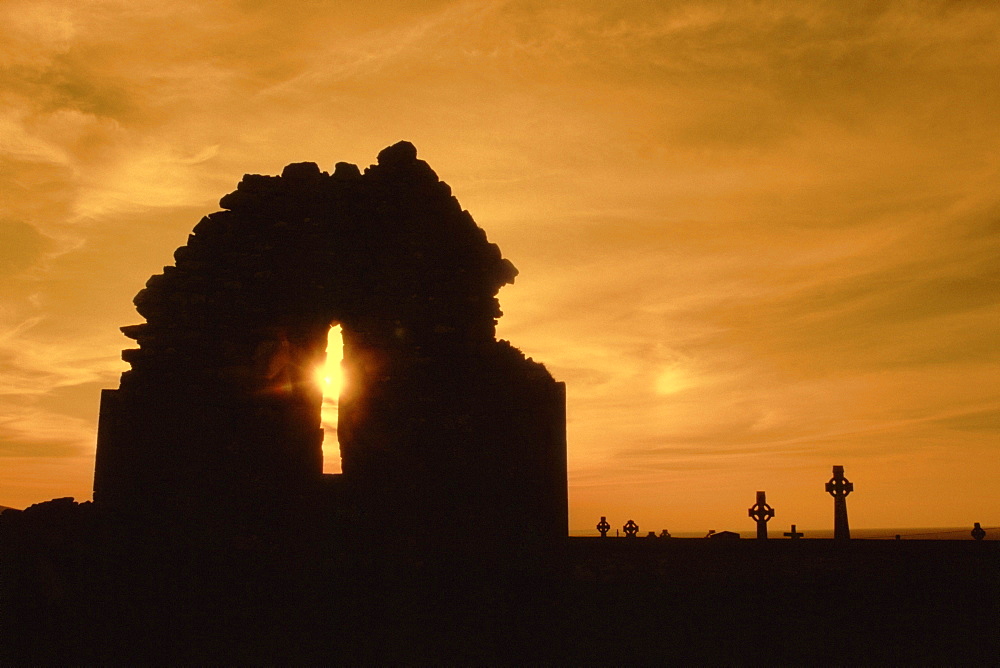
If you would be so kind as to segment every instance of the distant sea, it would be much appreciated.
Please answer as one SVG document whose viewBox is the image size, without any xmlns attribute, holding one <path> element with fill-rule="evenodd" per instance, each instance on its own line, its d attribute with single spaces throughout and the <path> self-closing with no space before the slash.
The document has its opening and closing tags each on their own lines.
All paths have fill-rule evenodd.
<svg viewBox="0 0 1000 668">
<path fill-rule="evenodd" d="M 901 540 L 972 540 L 971 533 L 972 525 L 965 527 L 938 527 L 882 529 L 851 529 L 851 535 L 853 539 L 886 540 L 894 540 L 897 534 Z M 833 539 L 833 529 L 797 529 L 805 539 Z M 985 540 L 1000 540 L 1000 526 L 983 526 L 986 533 Z M 671 537 L 680 538 L 704 538 L 707 532 L 679 532 L 671 532 Z M 769 527 L 769 539 L 787 539 L 783 534 L 789 527 Z M 599 536 L 597 530 L 571 530 L 568 534 L 572 537 Z M 731 529 L 719 529 L 737 532 L 743 538 L 755 539 L 755 529 L 735 531 Z M 648 531 L 640 529 L 639 538 L 647 537 Z M 0 513 L 11 508 L 0 505 Z M 609 537 L 615 537 L 615 530 L 609 531 Z"/>
<path fill-rule="evenodd" d="M 901 540 L 971 540 L 972 525 L 965 527 L 938 527 L 867 529 L 851 529 L 851 537 L 855 539 L 875 539 L 894 540 L 897 534 Z M 833 539 L 833 529 L 796 529 L 804 534 L 802 538 Z M 1000 526 L 983 526 L 986 533 L 985 540 L 1000 540 Z M 707 532 L 680 532 L 671 532 L 671 537 L 682 538 L 704 538 Z M 782 534 L 790 529 L 786 527 L 769 527 L 769 538 L 778 539 L 787 539 Z M 569 536 L 599 536 L 595 530 L 572 530 Z M 740 534 L 741 538 L 756 538 L 756 529 L 734 531 Z M 640 528 L 639 537 L 646 537 L 649 532 Z M 612 529 L 608 536 L 614 536 L 616 530 Z"/>
</svg>

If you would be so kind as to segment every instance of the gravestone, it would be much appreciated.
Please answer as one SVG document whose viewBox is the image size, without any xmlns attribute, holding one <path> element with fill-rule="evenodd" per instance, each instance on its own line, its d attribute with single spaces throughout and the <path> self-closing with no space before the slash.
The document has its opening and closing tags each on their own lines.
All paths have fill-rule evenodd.
<svg viewBox="0 0 1000 668">
<path fill-rule="evenodd" d="M 775 512 L 773 508 L 766 503 L 766 492 L 762 491 L 756 491 L 756 503 L 747 510 L 750 518 L 754 519 L 757 525 L 757 539 L 767 539 L 767 522 L 775 516 Z"/>
<path fill-rule="evenodd" d="M 850 533 L 846 502 L 846 498 L 854 489 L 854 485 L 844 477 L 844 467 L 835 465 L 833 469 L 833 476 L 826 484 L 825 489 L 834 499 L 834 540 L 850 540 Z"/>
<path fill-rule="evenodd" d="M 792 524 L 790 532 L 785 532 L 783 535 L 793 540 L 796 540 L 801 538 L 805 535 L 801 532 L 797 532 L 795 524 Z"/>
</svg>

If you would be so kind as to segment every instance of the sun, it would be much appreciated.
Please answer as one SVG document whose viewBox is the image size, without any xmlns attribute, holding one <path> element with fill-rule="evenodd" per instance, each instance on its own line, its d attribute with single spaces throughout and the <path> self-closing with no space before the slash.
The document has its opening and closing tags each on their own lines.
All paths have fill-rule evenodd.
<svg viewBox="0 0 1000 668">
<path fill-rule="evenodd" d="M 338 324 L 330 328 L 328 336 L 326 361 L 315 370 L 315 379 L 322 391 L 324 410 L 328 404 L 337 405 L 344 382 L 344 378 L 342 365 L 343 357 L 343 348 L 341 328 Z"/>
<path fill-rule="evenodd" d="M 324 398 L 324 403 L 331 402 L 336 403 L 339 397 L 341 389 L 343 385 L 343 373 L 339 361 L 332 363 L 328 359 L 327 363 L 320 367 L 316 371 L 316 381 L 319 385 L 322 391 Z"/>
<path fill-rule="evenodd" d="M 326 361 L 315 370 L 315 380 L 322 392 L 321 419 L 324 436 L 322 445 L 323 455 L 323 473 L 340 473 L 340 446 L 337 430 L 339 415 L 339 398 L 345 382 L 342 363 L 343 359 L 343 343 L 340 325 L 331 326 L 328 336 Z"/>
</svg>

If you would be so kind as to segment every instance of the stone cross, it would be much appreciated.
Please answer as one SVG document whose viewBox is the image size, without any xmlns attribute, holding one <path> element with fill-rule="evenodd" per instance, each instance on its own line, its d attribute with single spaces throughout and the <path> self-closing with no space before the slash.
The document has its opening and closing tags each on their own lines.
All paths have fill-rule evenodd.
<svg viewBox="0 0 1000 668">
<path fill-rule="evenodd" d="M 756 503 L 748 509 L 749 517 L 755 520 L 757 524 L 757 539 L 767 539 L 767 522 L 776 515 L 773 508 L 766 503 L 766 492 L 762 491 L 756 491 Z"/>
<path fill-rule="evenodd" d="M 850 540 L 850 533 L 846 502 L 846 496 L 854 490 L 854 485 L 844 477 L 844 467 L 834 465 L 833 470 L 833 476 L 826 484 L 825 489 L 834 499 L 835 522 L 834 535 L 834 540 Z"/>
<path fill-rule="evenodd" d="M 976 522 L 971 532 L 971 535 L 975 540 L 980 541 L 984 539 L 986 535 L 986 533 L 979 522 Z"/>
<path fill-rule="evenodd" d="M 796 532 L 796 525 L 792 523 L 790 532 L 786 532 L 782 535 L 794 540 L 802 538 L 805 535 L 801 532 Z"/>
<path fill-rule="evenodd" d="M 596 526 L 596 528 L 599 532 L 601 537 L 604 538 L 607 536 L 607 532 L 610 530 L 611 526 L 607 521 L 605 516 L 601 516 L 600 522 Z"/>
<path fill-rule="evenodd" d="M 623 527 L 624 532 L 627 538 L 635 538 L 639 530 L 639 526 L 630 518 Z"/>
</svg>

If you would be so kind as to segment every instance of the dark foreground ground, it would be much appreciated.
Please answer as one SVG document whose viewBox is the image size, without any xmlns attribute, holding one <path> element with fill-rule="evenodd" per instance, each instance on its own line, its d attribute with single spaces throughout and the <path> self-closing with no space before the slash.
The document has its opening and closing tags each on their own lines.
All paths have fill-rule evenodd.
<svg viewBox="0 0 1000 668">
<path fill-rule="evenodd" d="M 273 541 L 225 538 L 191 541 L 107 523 L 86 504 L 43 515 L 23 513 L 0 515 L 0 664 L 130 663 L 315 664 L 658 664 L 662 663 L 843 665 L 900 664 L 997 665 L 1000 655 L 1000 542 L 946 541 L 734 541 L 571 538 L 542 550 L 527 546 L 491 550 L 478 541 L 428 544 L 350 539 L 293 532 Z"/>
</svg>

